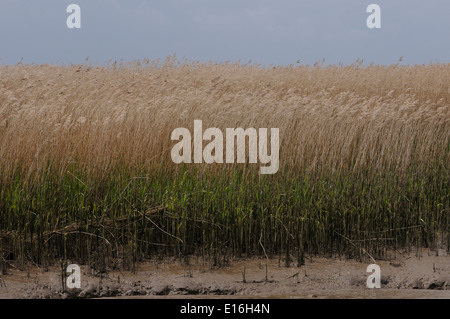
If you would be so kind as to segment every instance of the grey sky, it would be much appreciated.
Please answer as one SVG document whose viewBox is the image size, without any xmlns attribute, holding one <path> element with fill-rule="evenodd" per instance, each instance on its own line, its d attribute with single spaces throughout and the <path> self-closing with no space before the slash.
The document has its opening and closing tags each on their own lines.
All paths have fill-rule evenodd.
<svg viewBox="0 0 450 319">
<path fill-rule="evenodd" d="M 236 61 L 266 64 L 295 64 L 299 59 L 304 65 L 325 59 L 326 64 L 351 63 L 360 57 L 365 63 L 394 64 L 403 55 L 405 64 L 426 64 L 430 62 L 450 62 L 450 0 L 296 0 L 69 0 L 0 0 L 0 64 L 15 64 L 23 57 L 25 63 L 83 63 L 88 55 L 90 62 L 103 64 L 112 59 L 132 60 L 145 58 L 156 59 L 175 54 L 180 58 L 203 61 Z M 81 6 L 81 29 L 68 29 L 66 25 L 66 8 L 71 2 Z M 381 6 L 381 29 L 369 29 L 366 25 L 366 8 L 371 2 Z"/>
</svg>

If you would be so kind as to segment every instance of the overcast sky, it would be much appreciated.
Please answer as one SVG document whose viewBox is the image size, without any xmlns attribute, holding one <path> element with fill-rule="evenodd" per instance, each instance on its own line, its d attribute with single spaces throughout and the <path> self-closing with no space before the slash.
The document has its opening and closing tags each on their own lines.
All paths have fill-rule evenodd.
<svg viewBox="0 0 450 319">
<path fill-rule="evenodd" d="M 405 64 L 427 64 L 431 62 L 450 62 L 450 0 L 214 0 L 19 0 L 0 0 L 0 64 L 16 64 L 23 57 L 24 63 L 83 63 L 88 56 L 91 63 L 104 64 L 111 59 L 135 60 L 145 58 L 156 59 L 175 54 L 180 58 L 203 61 L 236 61 L 278 65 L 296 64 L 299 59 L 302 64 L 310 64 L 325 59 L 325 64 L 350 64 L 358 58 L 363 59 L 365 63 L 390 64 L 397 63 L 401 55 Z M 71 2 L 81 6 L 81 29 L 68 29 L 66 25 L 66 8 Z M 366 24 L 367 16 L 366 8 L 371 2 L 381 6 L 381 29 L 369 29 Z"/>
</svg>

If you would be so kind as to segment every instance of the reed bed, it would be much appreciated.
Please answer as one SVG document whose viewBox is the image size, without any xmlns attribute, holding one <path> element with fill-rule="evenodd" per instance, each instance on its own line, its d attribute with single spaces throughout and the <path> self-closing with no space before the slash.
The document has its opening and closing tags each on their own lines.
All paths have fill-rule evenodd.
<svg viewBox="0 0 450 319">
<path fill-rule="evenodd" d="M 190 256 L 201 256 L 215 265 L 226 264 L 232 256 L 277 256 L 285 262 L 301 265 L 308 254 L 357 258 L 384 258 L 388 250 L 428 247 L 438 247 L 450 250 L 450 180 L 449 176 L 450 132 L 450 64 L 365 66 L 358 62 L 348 66 L 267 66 L 233 63 L 202 63 L 170 57 L 163 61 L 112 62 L 105 66 L 79 65 L 20 65 L 0 67 L 0 253 L 2 268 L 9 262 L 47 264 L 60 259 L 86 263 L 97 269 L 109 267 L 134 267 L 137 261 L 156 256 L 173 256 L 188 261 Z M 260 164 L 174 164 L 169 156 L 174 143 L 169 137 L 174 128 L 185 127 L 192 131 L 195 119 L 203 120 L 203 127 L 280 128 L 280 169 L 275 175 L 259 175 Z"/>
</svg>

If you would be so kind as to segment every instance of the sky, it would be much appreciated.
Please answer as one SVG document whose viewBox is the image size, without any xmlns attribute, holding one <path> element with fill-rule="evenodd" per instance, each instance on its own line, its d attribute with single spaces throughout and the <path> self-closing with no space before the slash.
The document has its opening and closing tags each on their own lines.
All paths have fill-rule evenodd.
<svg viewBox="0 0 450 319">
<path fill-rule="evenodd" d="M 366 64 L 396 64 L 402 56 L 402 64 L 427 64 L 431 62 L 450 63 L 450 0 L 214 0 L 6 0 L 0 0 L 0 64 L 17 64 L 23 57 L 23 63 L 52 63 L 75 64 L 84 63 L 88 56 L 90 63 L 103 65 L 112 60 L 132 61 L 147 58 L 151 60 L 162 59 L 175 54 L 178 58 L 198 61 L 255 63 L 268 65 L 313 64 L 324 59 L 325 64 L 350 64 L 360 59 Z M 81 29 L 69 29 L 66 24 L 67 16 L 66 8 L 71 2 L 81 7 Z M 381 29 L 369 29 L 365 23 L 369 15 L 366 11 L 367 6 L 373 3 L 381 7 Z"/>
</svg>

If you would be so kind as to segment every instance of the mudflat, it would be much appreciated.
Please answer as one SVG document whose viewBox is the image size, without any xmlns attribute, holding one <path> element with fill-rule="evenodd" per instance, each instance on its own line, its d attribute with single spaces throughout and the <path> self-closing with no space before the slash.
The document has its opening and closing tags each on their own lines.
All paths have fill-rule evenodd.
<svg viewBox="0 0 450 319">
<path fill-rule="evenodd" d="M 367 267 L 373 260 L 358 261 L 344 258 L 329 258 L 309 256 L 301 266 L 291 263 L 288 267 L 282 259 L 252 258 L 242 258 L 230 260 L 226 266 L 217 267 L 201 258 L 191 258 L 188 264 L 172 259 L 155 259 L 139 263 L 134 271 L 116 270 L 112 269 L 99 273 L 85 265 L 81 265 L 81 289 L 63 289 L 61 268 L 55 265 L 46 269 L 31 265 L 19 268 L 11 264 L 6 273 L 0 276 L 0 298 L 163 298 L 338 298 L 450 298 L 450 258 L 446 252 L 423 249 L 419 252 L 395 253 L 385 260 L 375 260 L 381 271 L 381 289 L 367 289 L 367 277 L 371 274 L 366 272 Z"/>
</svg>

